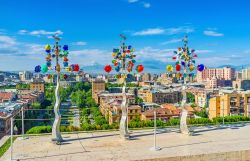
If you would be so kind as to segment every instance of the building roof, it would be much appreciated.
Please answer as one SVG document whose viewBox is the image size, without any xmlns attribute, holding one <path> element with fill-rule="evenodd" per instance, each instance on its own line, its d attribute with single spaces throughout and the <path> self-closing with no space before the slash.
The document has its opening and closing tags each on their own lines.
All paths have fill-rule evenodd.
<svg viewBox="0 0 250 161">
<path fill-rule="evenodd" d="M 115 96 L 120 97 L 124 95 L 121 93 L 102 93 L 98 96 L 103 97 L 113 97 Z M 134 96 L 134 94 L 128 93 L 125 94 L 128 96 Z"/>
<path fill-rule="evenodd" d="M 194 108 L 190 107 L 192 106 L 187 105 L 186 107 L 185 105 L 185 109 L 189 112 L 195 112 Z"/>
<path fill-rule="evenodd" d="M 170 116 L 171 115 L 172 117 L 172 113 L 169 109 L 163 108 L 158 108 L 154 109 L 151 109 L 144 112 L 141 114 L 147 117 L 153 117 L 154 115 L 154 111 L 156 111 L 156 118 L 158 114 L 158 118 L 160 116 L 164 116 L 169 115 Z"/>
<path fill-rule="evenodd" d="M 10 92 L 0 92 L 0 100 L 10 100 L 12 98 L 14 94 Z"/>
<path fill-rule="evenodd" d="M 96 79 L 91 82 L 95 83 L 105 83 L 105 81 L 100 79 Z"/>
<path fill-rule="evenodd" d="M 171 111 L 173 111 L 177 110 L 177 107 L 173 104 L 163 104 L 162 103 L 161 108 L 165 108 Z"/>
<path fill-rule="evenodd" d="M 45 83 L 45 81 L 41 78 L 36 78 L 32 79 L 32 82 L 30 83 Z"/>
</svg>

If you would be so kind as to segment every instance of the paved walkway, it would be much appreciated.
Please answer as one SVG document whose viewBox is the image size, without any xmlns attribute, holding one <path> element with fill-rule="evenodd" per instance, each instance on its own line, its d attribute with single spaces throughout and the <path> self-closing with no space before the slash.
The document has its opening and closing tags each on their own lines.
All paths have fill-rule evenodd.
<svg viewBox="0 0 250 161">
<path fill-rule="evenodd" d="M 59 161 L 88 161 L 103 160 L 107 161 L 114 160 L 128 160 L 160 158 L 164 157 L 179 156 L 214 153 L 231 151 L 250 150 L 250 125 L 236 125 L 221 129 L 212 127 L 200 128 L 195 128 L 193 136 L 186 136 L 177 132 L 174 128 L 173 131 L 168 131 L 161 130 L 161 133 L 157 135 L 157 145 L 163 149 L 160 151 L 149 151 L 153 144 L 153 139 L 152 130 L 137 131 L 132 134 L 133 138 L 132 140 L 126 141 L 120 139 L 118 132 L 103 132 L 87 133 L 63 135 L 65 141 L 63 145 L 55 145 L 50 142 L 50 136 L 31 137 L 27 140 L 23 140 L 17 139 L 14 144 L 14 158 L 27 161 L 39 161 L 44 160 Z M 10 151 L 8 151 L 1 160 L 5 160 L 9 158 Z"/>
</svg>

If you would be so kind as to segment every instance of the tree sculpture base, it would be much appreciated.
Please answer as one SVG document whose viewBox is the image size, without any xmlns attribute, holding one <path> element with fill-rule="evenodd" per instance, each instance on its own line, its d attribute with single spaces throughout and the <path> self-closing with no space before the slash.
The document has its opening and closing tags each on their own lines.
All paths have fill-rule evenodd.
<svg viewBox="0 0 250 161">
<path fill-rule="evenodd" d="M 185 108 L 186 102 L 187 102 L 186 87 L 186 83 L 185 81 L 183 87 L 182 85 L 183 97 L 181 107 L 182 109 L 180 121 L 180 132 L 183 134 L 190 135 L 190 132 L 187 125 L 187 120 L 188 112 Z"/>
<path fill-rule="evenodd" d="M 59 109 L 60 107 L 60 100 L 59 89 L 60 85 L 59 78 L 59 74 L 57 74 L 57 84 L 55 92 L 56 102 L 54 107 L 55 119 L 55 120 L 53 124 L 52 131 L 52 141 L 57 143 L 58 144 L 62 142 L 63 140 L 61 135 L 60 130 L 61 117 Z"/>
<path fill-rule="evenodd" d="M 129 140 L 130 139 L 130 135 L 129 135 L 126 123 L 127 123 L 127 116 L 124 117 L 123 115 L 120 122 L 120 137 L 125 140 Z"/>
<path fill-rule="evenodd" d="M 180 122 L 180 130 L 182 134 L 190 135 L 190 132 L 187 125 L 187 117 L 188 113 L 186 109 L 184 108 L 182 108 L 182 110 Z"/>
<path fill-rule="evenodd" d="M 126 87 L 126 83 L 124 83 L 122 91 L 123 93 L 123 98 L 121 106 L 122 114 L 122 116 L 120 122 L 120 135 L 122 139 L 128 140 L 130 137 L 128 132 L 127 121 L 128 117 L 127 119 L 128 112 L 126 107 L 127 105 L 126 89 L 125 91 Z"/>
</svg>

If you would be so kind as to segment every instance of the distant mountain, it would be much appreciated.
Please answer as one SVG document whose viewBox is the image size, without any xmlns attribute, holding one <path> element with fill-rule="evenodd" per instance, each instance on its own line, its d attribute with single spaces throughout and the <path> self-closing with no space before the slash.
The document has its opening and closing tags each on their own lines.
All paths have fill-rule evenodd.
<svg viewBox="0 0 250 161">
<path fill-rule="evenodd" d="M 104 66 L 105 65 L 98 64 L 96 63 L 92 65 L 86 65 L 88 66 L 81 65 L 81 69 L 85 72 L 90 73 L 95 73 L 99 74 L 104 73 L 104 68 L 103 70 Z"/>
<path fill-rule="evenodd" d="M 167 64 L 160 62 L 153 61 L 151 62 L 143 62 L 142 65 L 144 66 L 144 72 L 149 73 L 164 73 L 166 70 L 166 66 Z M 84 65 L 82 66 L 81 67 L 82 70 L 89 73 L 94 73 L 103 74 L 105 73 L 104 68 L 105 65 L 97 64 L 96 62 L 96 64 L 85 66 Z M 138 65 L 142 63 L 136 63 L 136 65 Z M 111 74 L 113 73 L 115 72 L 111 72 Z"/>
<path fill-rule="evenodd" d="M 14 75 L 18 76 L 18 74 L 19 72 L 14 71 L 16 72 L 13 72 L 9 71 L 11 72 L 5 71 L 0 71 L 0 74 L 2 74 L 6 76 Z"/>
<path fill-rule="evenodd" d="M 152 73 L 156 74 L 165 73 L 166 71 L 166 65 L 170 64 L 174 66 L 174 63 L 172 62 L 165 63 L 163 62 L 153 60 L 151 61 L 145 61 L 142 63 L 136 63 L 136 65 L 141 64 L 143 64 L 144 68 L 144 73 Z M 81 69 L 86 72 L 88 73 L 99 74 L 106 74 L 103 68 L 104 68 L 105 65 L 100 64 L 96 63 L 94 63 L 90 65 L 80 65 Z M 239 66 L 235 65 L 223 65 L 217 66 L 217 68 L 230 67 L 235 68 L 237 72 L 243 69 L 250 68 L 250 64 L 246 64 L 244 65 Z M 18 75 L 19 71 L 0 71 L 0 74 L 9 75 Z M 116 73 L 114 71 L 110 73 L 112 74 Z M 31 72 L 33 72 L 32 70 Z"/>
</svg>

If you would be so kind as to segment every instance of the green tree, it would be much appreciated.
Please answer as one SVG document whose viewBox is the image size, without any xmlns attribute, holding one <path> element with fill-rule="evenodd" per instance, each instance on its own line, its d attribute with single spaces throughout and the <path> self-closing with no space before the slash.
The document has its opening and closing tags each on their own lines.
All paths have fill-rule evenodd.
<svg viewBox="0 0 250 161">
<path fill-rule="evenodd" d="M 195 103 L 195 98 L 194 94 L 190 93 L 192 92 L 187 92 L 187 103 Z"/>
<path fill-rule="evenodd" d="M 136 103 L 137 104 L 143 103 L 143 99 L 139 97 L 136 97 L 136 101 L 135 99 Z"/>
<path fill-rule="evenodd" d="M 84 90 L 82 91 L 78 90 L 78 91 L 72 93 L 71 96 L 71 101 L 76 104 L 77 107 L 82 108 L 86 107 L 86 94 Z"/>
<path fill-rule="evenodd" d="M 204 108 L 199 112 L 195 112 L 194 114 L 200 117 L 204 118 L 208 118 L 208 115 L 205 108 Z"/>
<path fill-rule="evenodd" d="M 20 83 L 16 85 L 16 89 L 20 89 L 18 90 L 25 89 L 30 89 L 30 85 L 28 84 L 27 84 Z"/>
</svg>

